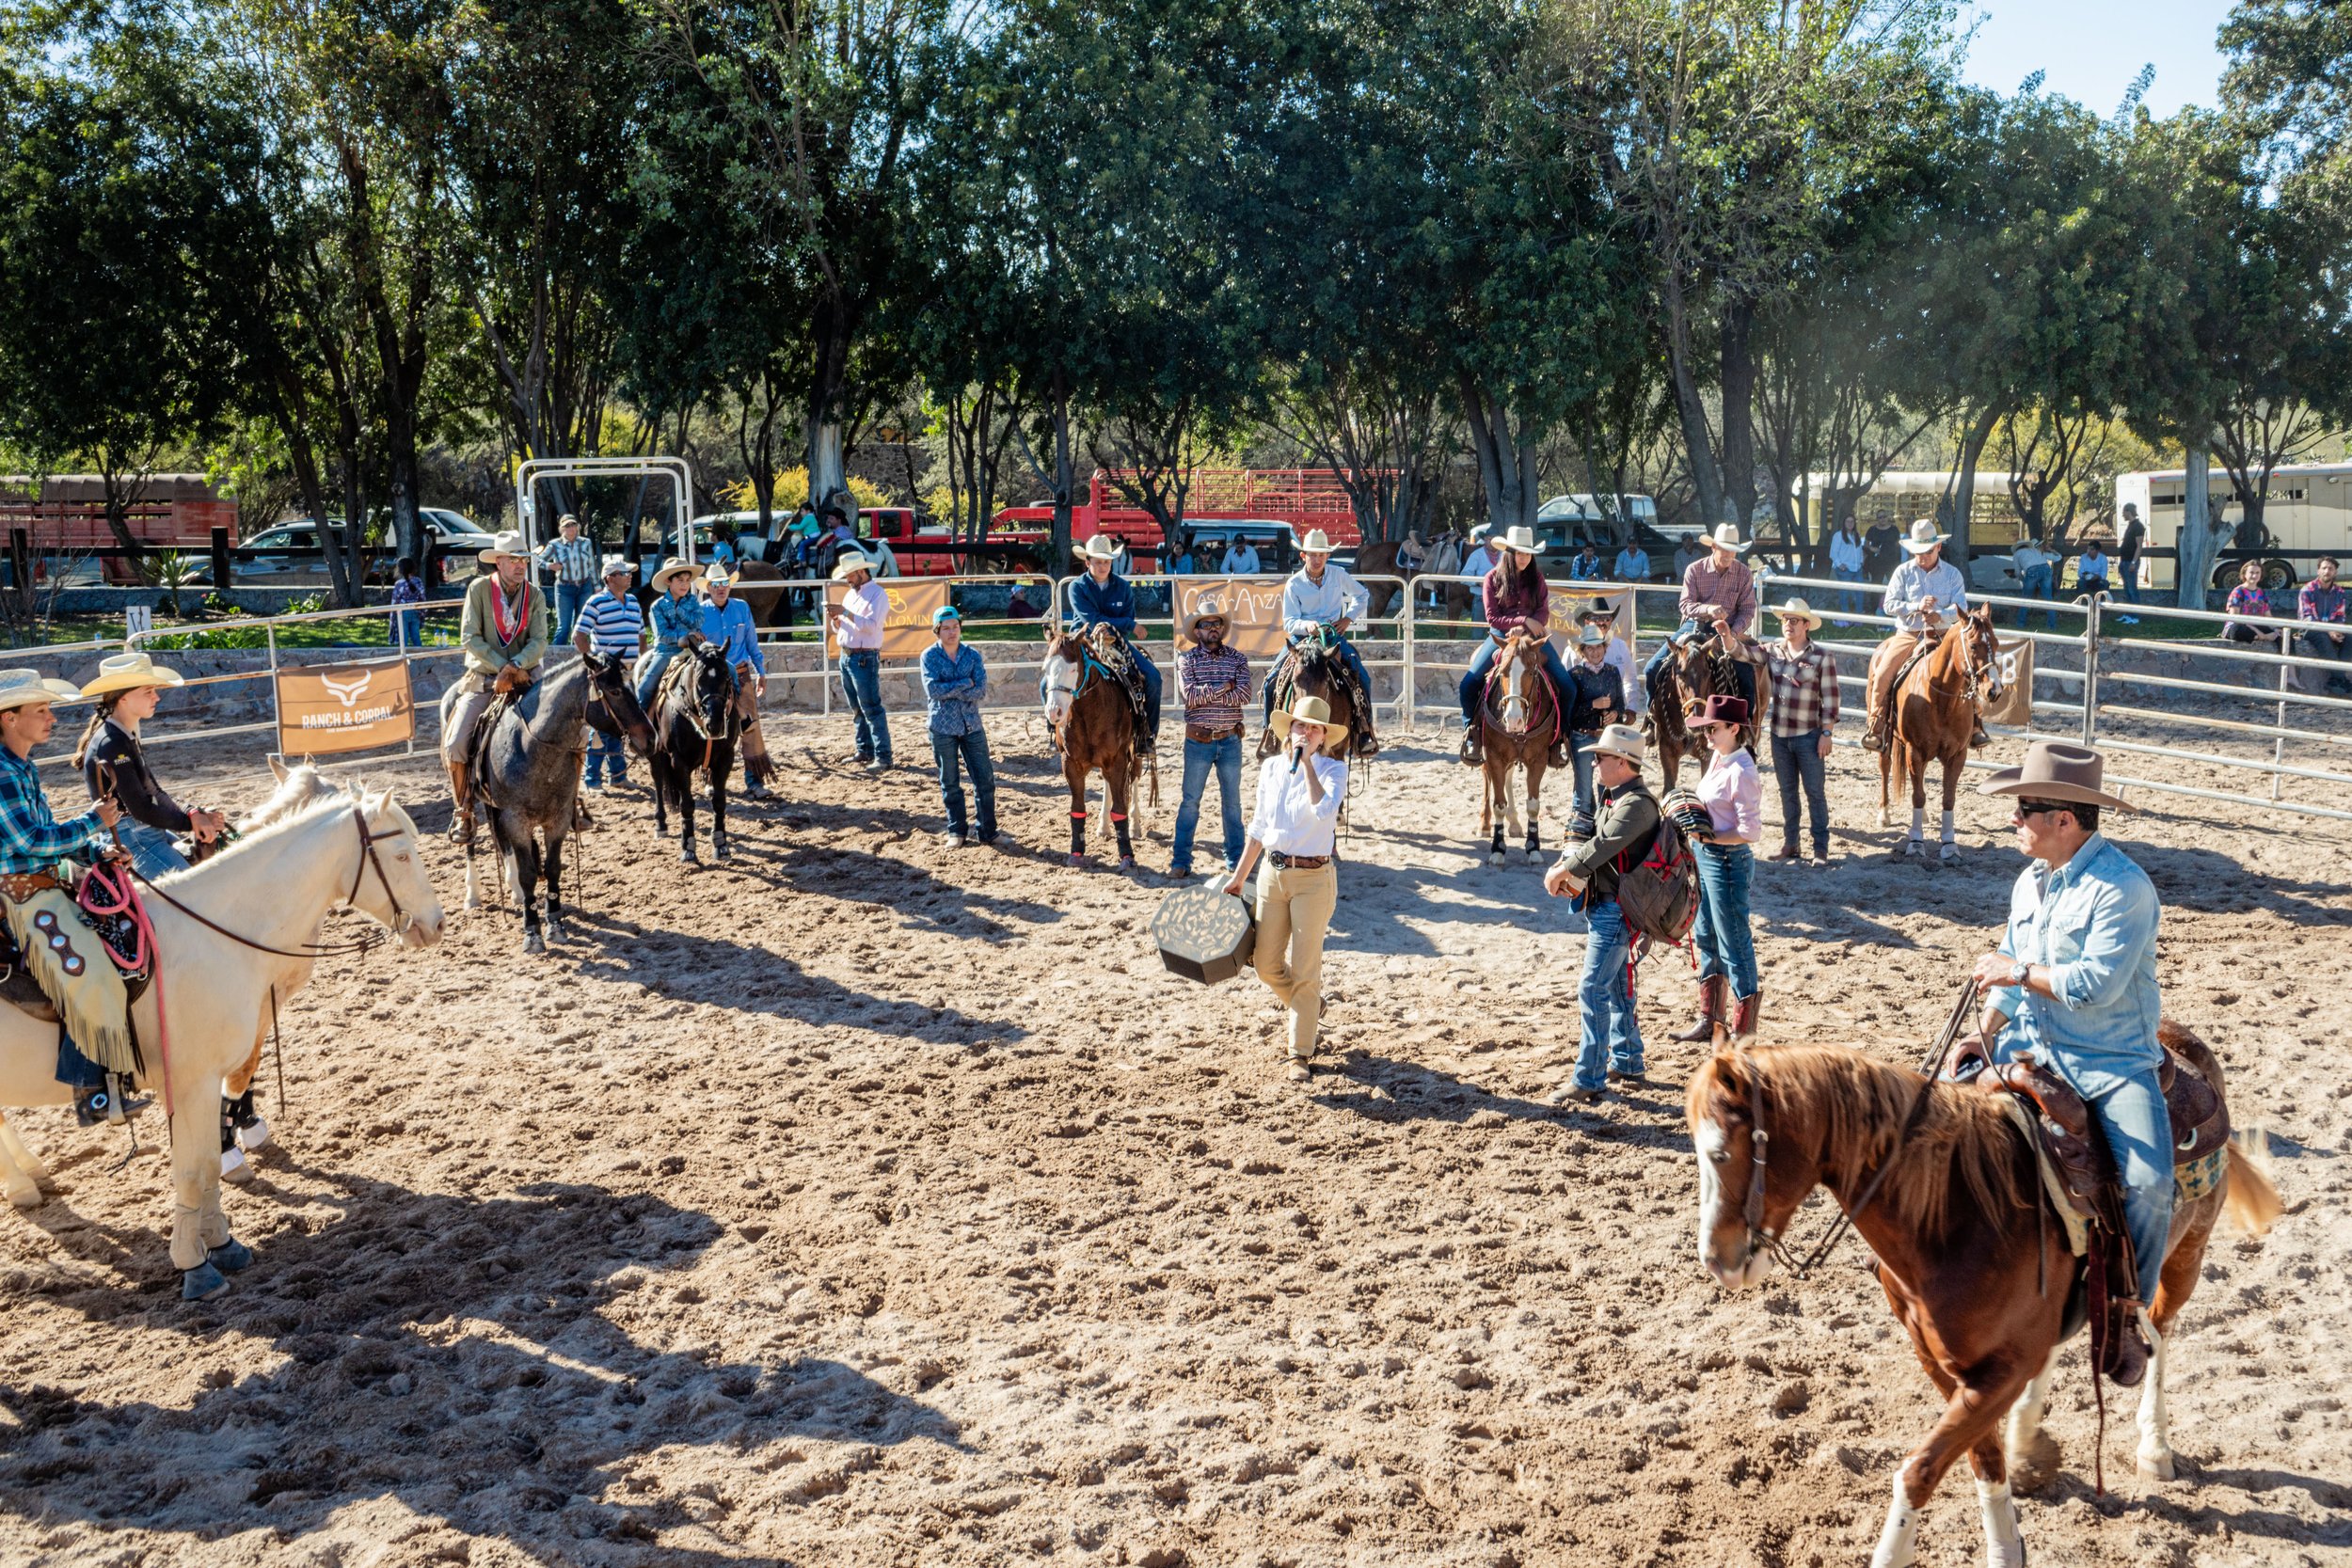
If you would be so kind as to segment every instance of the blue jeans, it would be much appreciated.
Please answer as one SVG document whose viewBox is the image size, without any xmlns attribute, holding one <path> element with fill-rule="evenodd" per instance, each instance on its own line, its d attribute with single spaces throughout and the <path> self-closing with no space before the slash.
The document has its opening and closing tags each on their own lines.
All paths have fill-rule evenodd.
<svg viewBox="0 0 2352 1568">
<path fill-rule="evenodd" d="M 1842 614 L 1867 613 L 1867 595 L 1851 590 L 1840 590 L 1839 594 Z M 1837 580 L 1845 582 L 1859 582 L 1865 580 L 1863 572 L 1857 568 L 1833 568 L 1833 576 Z"/>
<path fill-rule="evenodd" d="M 970 773 L 977 801 L 977 832 L 981 841 L 993 840 L 997 832 L 993 764 L 984 730 L 975 730 L 962 735 L 930 734 L 948 832 L 961 835 L 967 831 L 966 800 L 959 771 L 959 763 Z"/>
<path fill-rule="evenodd" d="M 1758 981 L 1750 919 L 1750 893 L 1754 860 L 1748 845 L 1692 844 L 1699 884 L 1699 898 L 1692 937 L 1697 954 L 1699 977 L 1728 976 L 1734 1000 L 1755 994 Z"/>
<path fill-rule="evenodd" d="M 856 756 L 861 760 L 878 760 L 886 765 L 894 761 L 892 740 L 879 686 L 880 650 L 843 650 L 840 661 L 841 685 L 855 721 Z"/>
<path fill-rule="evenodd" d="M 667 668 L 681 648 L 657 645 L 653 650 L 641 657 L 637 672 L 636 693 L 640 705 L 650 711 L 654 694 Z"/>
<path fill-rule="evenodd" d="M 2054 607 L 2043 612 L 2047 626 L 2055 631 L 2058 623 L 2054 604 L 2054 569 L 2045 564 L 2028 568 L 2022 578 L 2021 594 L 2023 597 L 2050 601 Z M 2020 617 L 2020 626 L 2026 625 L 2031 612 L 2022 611 Z"/>
<path fill-rule="evenodd" d="M 1781 802 L 1783 847 L 1792 851 L 1798 847 L 1800 820 L 1800 786 L 1811 816 L 1813 850 L 1817 859 L 1827 858 L 1829 832 L 1825 780 L 1825 763 L 1819 751 L 1822 732 L 1818 730 L 1792 736 L 1771 736 L 1772 758 Z"/>
<path fill-rule="evenodd" d="M 398 636 L 400 645 L 407 649 L 415 649 L 423 646 L 423 614 L 421 610 L 409 610 L 399 612 L 400 630 Z"/>
<path fill-rule="evenodd" d="M 1367 670 L 1350 640 L 1343 638 L 1334 642 L 1331 652 L 1346 665 L 1369 700 L 1372 689 Z M 1276 682 L 1269 677 L 1263 693 L 1263 706 L 1264 716 L 1269 724 L 1276 698 Z M 1361 734 L 1367 715 L 1359 717 L 1355 733 Z"/>
<path fill-rule="evenodd" d="M 556 623 L 553 638 L 557 644 L 567 642 L 588 598 L 597 590 L 598 584 L 578 584 L 558 582 L 555 592 Z"/>
<path fill-rule="evenodd" d="M 1631 941 L 1620 906 L 1612 898 L 1592 903 L 1586 910 L 1588 931 L 1580 992 L 1581 1042 L 1573 1084 L 1581 1090 L 1599 1090 L 1605 1086 L 1607 1069 L 1638 1074 L 1644 1070 L 1644 1046 L 1628 984 L 1627 965 Z"/>
<path fill-rule="evenodd" d="M 2124 1218 L 2133 1239 L 2142 1305 L 2152 1307 L 2163 1264 L 2176 1193 L 2169 1119 L 2154 1068 L 2083 1098 L 2106 1140 L 2124 1187 Z M 2079 1075 L 2055 1061 L 2047 1063 L 2081 1093 Z M 2016 1053 L 2007 1046 L 2013 1035 L 2005 1035 L 1994 1053 L 1996 1059 L 2006 1062 Z"/>
<path fill-rule="evenodd" d="M 1214 768 L 1220 793 L 1224 862 L 1230 867 L 1237 864 L 1246 842 L 1241 797 L 1242 738 L 1238 733 L 1215 742 L 1184 741 L 1184 791 L 1175 821 L 1171 861 L 1172 875 L 1189 874 L 1193 848 L 1208 777 Z"/>
<path fill-rule="evenodd" d="M 1156 741 L 1161 719 L 1163 695 L 1163 677 L 1155 664 L 1139 647 L 1131 642 L 1129 648 L 1142 678 L 1145 689 L 1147 728 L 1152 738 Z"/>
<path fill-rule="evenodd" d="M 1596 820 L 1595 768 L 1592 749 L 1598 737 L 1597 731 L 1588 734 L 1573 734 L 1569 736 L 1574 778 L 1572 829 L 1581 836 L 1590 836 Z"/>
<path fill-rule="evenodd" d="M 2122 588 L 2126 600 L 2136 606 L 2141 602 L 2138 584 L 2139 563 L 2137 558 L 2120 562 L 2120 569 Z"/>
<path fill-rule="evenodd" d="M 135 868 L 142 876 L 153 879 L 174 871 L 188 869 L 191 863 L 178 848 L 171 835 L 165 831 L 125 816 L 119 822 L 117 832 L 123 847 L 131 855 Z"/>
<path fill-rule="evenodd" d="M 619 734 L 607 735 L 592 728 L 588 732 L 589 746 L 584 762 L 585 784 L 590 789 L 601 788 L 605 780 L 617 784 L 625 781 L 628 757 L 625 737 Z"/>
<path fill-rule="evenodd" d="M 1478 648 L 1458 688 L 1458 695 L 1466 727 L 1475 724 L 1488 673 L 1501 652 L 1502 644 L 1490 635 Z M 1560 704 L 1560 717 L 1565 722 L 1572 685 L 1570 676 L 1557 650 L 1548 637 L 1543 643 L 1545 666 L 1552 682 L 1556 701 Z"/>
<path fill-rule="evenodd" d="M 60 1084 L 75 1089 L 104 1087 L 105 1070 L 80 1051 L 61 1026 L 59 1031 L 55 1079 Z"/>
</svg>

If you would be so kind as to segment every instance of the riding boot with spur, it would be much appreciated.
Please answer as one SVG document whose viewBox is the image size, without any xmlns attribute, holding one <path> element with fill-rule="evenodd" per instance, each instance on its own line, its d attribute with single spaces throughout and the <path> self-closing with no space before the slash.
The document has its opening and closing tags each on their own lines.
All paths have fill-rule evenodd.
<svg viewBox="0 0 2352 1568">
<path fill-rule="evenodd" d="M 1681 1043 L 1694 1043 L 1711 1041 L 1716 1027 L 1725 1017 L 1724 1002 L 1727 986 L 1726 976 L 1702 976 L 1699 981 L 1700 1012 L 1697 1020 L 1690 1028 L 1670 1035 L 1669 1038 Z"/>
<path fill-rule="evenodd" d="M 1482 766 L 1484 761 L 1483 737 L 1478 727 L 1473 724 L 1466 729 L 1460 752 L 1461 761 L 1468 766 Z"/>
<path fill-rule="evenodd" d="M 1756 1033 L 1760 995 L 1760 990 L 1736 1000 L 1730 1028 L 1731 1042 L 1736 1046 L 1746 1046 L 1753 1043 Z"/>
<path fill-rule="evenodd" d="M 74 1091 L 74 1110 L 77 1125 L 89 1128 L 106 1123 L 119 1123 L 145 1111 L 152 1102 L 152 1096 L 134 1096 L 120 1074 L 107 1072 L 103 1084 L 92 1085 L 76 1085 Z"/>
</svg>

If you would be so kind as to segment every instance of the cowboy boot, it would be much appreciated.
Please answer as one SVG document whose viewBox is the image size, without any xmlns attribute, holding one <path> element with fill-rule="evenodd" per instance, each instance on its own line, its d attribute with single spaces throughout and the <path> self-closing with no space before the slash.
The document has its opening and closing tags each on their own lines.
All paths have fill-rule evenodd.
<svg viewBox="0 0 2352 1568">
<path fill-rule="evenodd" d="M 90 1127 L 107 1123 L 120 1123 L 142 1113 L 152 1104 L 152 1096 L 133 1096 L 121 1074 L 107 1072 L 102 1085 L 77 1085 L 74 1090 L 74 1110 L 77 1125 Z"/>
<path fill-rule="evenodd" d="M 1990 745 L 1990 737 L 1985 728 L 1981 716 L 1978 715 L 1972 719 L 1973 730 L 1970 744 L 1973 750 L 1983 748 Z"/>
<path fill-rule="evenodd" d="M 1760 990 L 1736 1000 L 1730 1030 L 1731 1040 L 1734 1045 L 1743 1047 L 1753 1043 L 1756 1033 L 1760 995 Z"/>
<path fill-rule="evenodd" d="M 1461 761 L 1468 766 L 1482 766 L 1484 761 L 1483 737 L 1480 729 L 1475 723 L 1466 728 L 1460 752 Z"/>
<path fill-rule="evenodd" d="M 452 761 L 447 764 L 451 784 L 453 805 L 451 825 L 448 834 L 449 841 L 453 844 L 470 843 L 474 827 L 473 804 L 470 796 L 470 768 L 465 761 Z"/>
<path fill-rule="evenodd" d="M 2152 1353 L 2141 1328 L 2141 1304 L 2133 1298 L 2118 1298 L 2108 1306 L 2111 1316 L 2106 1371 L 2110 1380 L 2123 1387 L 2137 1386 L 2142 1380 Z"/>
<path fill-rule="evenodd" d="M 1725 977 L 1719 975 L 1702 976 L 1699 981 L 1699 1017 L 1690 1028 L 1670 1035 L 1669 1038 L 1681 1043 L 1694 1043 L 1711 1041 L 1717 1026 L 1724 1017 L 1724 999 L 1728 985 Z"/>
</svg>

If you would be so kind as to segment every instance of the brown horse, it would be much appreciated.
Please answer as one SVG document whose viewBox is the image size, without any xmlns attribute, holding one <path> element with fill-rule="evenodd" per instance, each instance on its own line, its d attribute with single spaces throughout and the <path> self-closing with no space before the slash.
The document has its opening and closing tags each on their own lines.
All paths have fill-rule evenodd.
<svg viewBox="0 0 2352 1568">
<path fill-rule="evenodd" d="M 1642 723 L 1659 757 L 1664 789 L 1677 786 L 1680 766 L 1686 757 L 1698 759 L 1704 772 L 1706 746 L 1689 731 L 1685 718 L 1689 708 L 1716 694 L 1740 695 L 1737 680 L 1729 674 L 1731 665 L 1743 660 L 1745 644 L 1718 631 L 1673 649 L 1657 683 L 1652 687 L 1649 710 Z M 1757 680 L 1758 706 L 1740 730 L 1740 741 L 1754 752 L 1761 728 L 1770 683 Z"/>
<path fill-rule="evenodd" d="M 1145 765 L 1136 743 L 1136 721 L 1128 692 L 1112 670 L 1123 656 L 1115 633 L 1098 626 L 1091 640 L 1048 628 L 1043 664 L 1044 709 L 1056 738 L 1071 797 L 1070 866 L 1084 865 L 1088 777 L 1098 770 L 1104 782 L 1106 808 L 1115 832 L 1120 870 L 1135 869 L 1129 817 L 1135 785 Z"/>
<path fill-rule="evenodd" d="M 1942 792 L 1940 861 L 1958 859 L 1955 832 L 1955 800 L 1982 704 L 1999 699 L 2003 692 L 1991 606 L 1979 606 L 1963 612 L 1928 655 L 1917 662 L 1886 699 L 1892 709 L 1891 734 L 1879 754 L 1882 789 L 1879 827 L 1892 827 L 1891 801 L 1899 780 L 1908 777 L 1913 807 L 1911 829 L 1901 852 L 1914 856 L 1924 855 L 1925 770 L 1930 762 L 1940 763 Z"/>
<path fill-rule="evenodd" d="M 1328 706 L 1336 735 L 1341 726 L 1346 733 L 1326 740 L 1325 754 L 1342 758 L 1363 737 L 1364 726 L 1343 663 L 1338 656 L 1311 638 L 1295 641 L 1268 674 L 1268 691 L 1276 710 L 1289 708 L 1293 695 L 1320 697 Z M 1281 748 L 1281 736 L 1269 725 L 1262 734 L 1256 754 L 1262 759 L 1271 756 Z"/>
<path fill-rule="evenodd" d="M 2027 1467 L 2055 1353 L 2071 1331 L 2069 1306 L 2076 1267 L 2060 1223 L 2045 1212 L 2033 1153 L 1996 1093 L 1954 1083 L 1931 1086 L 1920 1121 L 1904 1138 L 1922 1076 L 1842 1048 L 1808 1045 L 1716 1054 L 1692 1076 L 1685 1108 L 1699 1157 L 1699 1259 L 1725 1290 L 1750 1290 L 1770 1276 L 1776 1239 L 1816 1186 L 1827 1187 L 1878 1259 L 1878 1277 L 1923 1367 L 1948 1402 L 1935 1428 L 1896 1471 L 1893 1501 L 1871 1568 L 1900 1568 L 1914 1561 L 1917 1519 L 1949 1466 L 1964 1452 L 1977 1475 L 1990 1562 L 2007 1568 L 2026 1561 L 2009 1481 L 2010 1466 Z M 2172 1464 L 2164 1407 L 2165 1338 L 2196 1286 L 2208 1236 L 2225 1208 L 2239 1227 L 2261 1235 L 2280 1212 L 2277 1190 L 2233 1138 L 2221 1183 L 2203 1196 L 2175 1206 L 2170 1244 L 2150 1316 L 2152 1354 L 2142 1388 L 2138 1457 L 2143 1472 L 2169 1480 Z M 2196 1037 L 2168 1022 L 2160 1035 L 2221 1094 L 2219 1065 Z M 1852 1207 L 1874 1180 L 1878 1190 L 1858 1212 Z M 2005 1451 L 2001 1423 L 2011 1409 Z M 1761 1201 L 1752 1191 L 1761 1166 Z"/>
<path fill-rule="evenodd" d="M 1528 861 L 1539 858 L 1540 795 L 1551 744 L 1563 719 L 1540 647 L 1521 630 L 1514 630 L 1505 641 L 1489 670 L 1480 710 L 1484 753 L 1484 791 L 1480 827 L 1482 836 L 1491 833 L 1489 864 L 1505 864 L 1505 823 L 1515 834 L 1520 826 L 1510 786 L 1514 768 L 1525 768 L 1528 795 L 1523 844 Z"/>
</svg>

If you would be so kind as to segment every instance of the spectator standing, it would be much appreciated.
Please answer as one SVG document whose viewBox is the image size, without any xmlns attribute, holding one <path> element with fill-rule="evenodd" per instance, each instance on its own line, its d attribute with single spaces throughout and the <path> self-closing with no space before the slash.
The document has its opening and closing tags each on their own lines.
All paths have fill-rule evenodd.
<svg viewBox="0 0 2352 1568">
<path fill-rule="evenodd" d="M 1223 574 L 1231 576 L 1258 576 L 1262 570 L 1259 554 L 1244 535 L 1237 533 L 1229 542 L 1219 568 Z"/>
<path fill-rule="evenodd" d="M 1691 564 L 1705 557 L 1706 551 L 1702 536 L 1686 536 L 1677 545 L 1673 561 L 1674 579 L 1678 582 L 1684 579 Z"/>
<path fill-rule="evenodd" d="M 1902 533 L 1897 522 L 1890 516 L 1881 516 L 1864 534 L 1866 580 L 1880 582 L 1887 581 L 1900 561 Z"/>
<path fill-rule="evenodd" d="M 2147 531 L 2135 503 L 2127 502 L 2122 507 L 2124 522 L 2118 546 L 2117 558 L 2122 590 L 2127 601 L 2135 605 L 2140 603 L 2138 575 Z M 2137 617 L 2123 615 L 2121 619 L 2124 624 L 2137 624 Z"/>
<path fill-rule="evenodd" d="M 1483 581 L 1501 561 L 1501 552 L 1489 543 L 1487 529 L 1484 526 L 1473 531 L 1473 549 L 1462 560 L 1461 574 Z"/>
<path fill-rule="evenodd" d="M 1579 659 L 1567 669 L 1570 704 L 1565 724 L 1574 775 L 1574 804 L 1570 832 L 1578 839 L 1591 836 L 1596 821 L 1593 748 L 1605 727 L 1628 720 L 1623 675 L 1606 660 L 1613 638 L 1601 625 L 1586 624 L 1579 634 Z"/>
<path fill-rule="evenodd" d="M 1649 556 L 1637 538 L 1628 541 L 1615 555 L 1613 570 L 1613 579 L 1627 582 L 1647 581 L 1651 571 Z"/>
<path fill-rule="evenodd" d="M 633 665 L 643 648 L 644 615 L 630 589 L 634 574 L 626 556 L 615 554 L 602 559 L 603 587 L 581 607 L 577 627 L 587 635 L 592 649 L 599 655 Z M 625 784 L 628 755 L 625 738 L 617 724 L 610 734 L 590 728 L 584 764 L 584 783 L 590 790 L 600 791 L 610 784 Z"/>
<path fill-rule="evenodd" d="M 415 557 L 401 557 L 398 562 L 389 598 L 392 605 L 421 605 L 427 601 L 427 590 L 422 578 L 419 575 Z M 411 609 L 396 612 L 400 627 L 399 642 L 405 648 L 414 649 L 422 645 L 423 615 L 422 610 Z"/>
<path fill-rule="evenodd" d="M 1851 513 L 1847 512 L 1830 541 L 1829 553 L 1833 578 L 1842 582 L 1857 583 L 1865 580 L 1866 546 Z M 1840 609 L 1847 615 L 1867 612 L 1867 604 L 1864 595 L 1856 590 L 1840 590 Z M 1835 624 L 1842 627 L 1851 625 L 1850 621 L 1840 620 Z"/>
<path fill-rule="evenodd" d="M 1618 635 L 1619 622 L 1616 610 L 1606 600 L 1597 595 L 1585 601 L 1577 613 L 1580 640 L 1584 627 L 1598 625 L 1609 638 L 1603 661 L 1618 672 L 1626 711 L 1636 719 L 1646 711 L 1646 694 L 1639 678 L 1631 650 L 1623 637 Z"/>
<path fill-rule="evenodd" d="M 1181 803 L 1175 819 L 1170 875 L 1181 878 L 1192 875 L 1192 852 L 1208 779 L 1214 771 L 1220 792 L 1223 869 L 1228 876 L 1239 863 L 1246 840 L 1241 795 L 1242 738 L 1246 708 L 1251 698 L 1252 673 L 1247 657 L 1224 643 L 1229 620 L 1221 610 L 1205 610 L 1193 615 L 1184 630 L 1188 646 L 1178 654 L 1179 694 L 1184 709 L 1184 770 Z"/>
<path fill-rule="evenodd" d="M 2337 583 L 2339 562 L 2331 556 L 2319 559 L 2312 580 L 2303 586 L 2298 596 L 2298 620 L 2314 625 L 2315 629 L 2301 633 L 2301 645 L 2308 657 L 2338 661 L 2352 661 L 2352 641 L 2347 641 L 2346 592 Z M 2340 672 L 2329 672 L 2326 689 L 2332 693 L 2343 692 L 2352 686 Z"/>
<path fill-rule="evenodd" d="M 969 841 L 993 846 L 997 836 L 993 765 L 979 706 L 987 689 L 987 671 L 977 648 L 961 641 L 961 615 L 953 605 L 942 605 L 933 613 L 934 644 L 923 652 L 921 673 L 929 714 L 929 729 L 947 825 L 941 841 L 948 848 L 961 848 Z M 968 818 L 961 772 L 970 773 L 977 807 L 977 816 Z M 967 824 L 977 828 L 967 836 Z"/>
<path fill-rule="evenodd" d="M 2030 536 L 2020 542 L 2012 553 L 2012 565 L 2019 577 L 2021 596 L 2053 602 L 2056 557 L 2042 548 Z M 2057 620 L 2054 605 L 2043 612 L 2049 629 L 2056 629 Z M 2032 611 L 2021 610 L 2018 618 L 2021 628 L 2028 623 Z"/>
<path fill-rule="evenodd" d="M 2109 562 L 2098 540 L 2087 540 L 2077 563 L 2077 593 L 2090 594 L 2104 594 L 2110 589 Z"/>
<path fill-rule="evenodd" d="M 880 653 L 882 645 L 888 601 L 885 592 L 873 580 L 872 563 L 855 549 L 845 551 L 834 568 L 833 578 L 849 584 L 834 626 L 840 649 L 841 683 L 855 721 L 855 764 L 878 771 L 891 768 L 894 760 L 891 734 L 880 689 Z"/>
<path fill-rule="evenodd" d="M 1011 587 L 1007 610 L 1008 619 L 1024 619 L 1041 618 L 1044 612 L 1042 609 L 1032 603 L 1028 597 L 1028 584 L 1017 582 Z"/>
<path fill-rule="evenodd" d="M 1801 598 L 1792 598 L 1772 611 L 1782 623 L 1783 638 L 1763 647 L 1772 682 L 1771 749 L 1779 792 L 1783 824 L 1782 845 L 1772 861 L 1794 861 L 1799 858 L 1800 792 L 1811 815 L 1813 859 L 1821 865 L 1829 864 L 1829 827 L 1824 768 L 1840 712 L 1838 673 L 1835 656 L 1812 639 L 1823 620 Z"/>
<path fill-rule="evenodd" d="M 542 547 L 542 560 L 555 577 L 556 642 L 568 641 L 582 607 L 598 586 L 600 555 L 595 541 L 583 537 L 578 516 L 565 513 L 559 524 L 559 539 Z"/>
<path fill-rule="evenodd" d="M 1635 866 L 1651 850 L 1661 814 L 1641 775 L 1644 741 L 1638 729 L 1614 723 L 1603 729 L 1589 749 L 1598 787 L 1598 819 L 1589 842 L 1569 845 L 1545 878 L 1546 891 L 1556 896 L 1575 895 L 1587 921 L 1585 958 L 1580 987 L 1581 1037 L 1578 1062 L 1568 1093 L 1588 1103 L 1600 1100 L 1608 1073 L 1639 1083 L 1645 1075 L 1645 1053 L 1627 973 L 1632 937 L 1616 898 L 1621 868 Z"/>
</svg>

